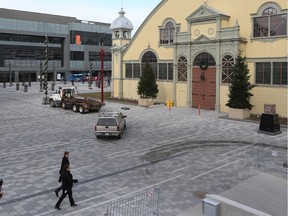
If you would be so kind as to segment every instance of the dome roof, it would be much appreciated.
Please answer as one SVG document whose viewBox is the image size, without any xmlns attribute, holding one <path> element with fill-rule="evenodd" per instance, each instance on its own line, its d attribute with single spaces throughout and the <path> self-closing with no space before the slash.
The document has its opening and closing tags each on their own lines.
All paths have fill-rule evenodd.
<svg viewBox="0 0 288 216">
<path fill-rule="evenodd" d="M 133 25 L 129 19 L 128 19 L 124 16 L 125 12 L 121 7 L 121 10 L 119 12 L 119 17 L 114 20 L 110 26 L 110 29 L 113 30 L 120 29 L 133 30 Z"/>
</svg>

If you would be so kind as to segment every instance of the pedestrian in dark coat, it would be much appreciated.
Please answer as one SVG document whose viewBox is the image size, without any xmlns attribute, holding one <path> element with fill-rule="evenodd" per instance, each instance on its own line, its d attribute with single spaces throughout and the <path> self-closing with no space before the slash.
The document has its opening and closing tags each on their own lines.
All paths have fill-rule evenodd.
<svg viewBox="0 0 288 216">
<path fill-rule="evenodd" d="M 4 182 L 1 178 L 0 182 L 0 198 L 2 198 L 3 194 L 3 192 L 1 192 L 2 190 L 2 186 Z"/>
<path fill-rule="evenodd" d="M 71 165 L 67 164 L 65 166 L 64 164 L 63 170 L 61 174 L 62 186 L 62 194 L 55 206 L 55 209 L 60 210 L 61 210 L 60 205 L 63 200 L 67 195 L 68 194 L 70 204 L 72 207 L 77 206 L 74 201 L 73 197 L 72 196 L 73 178 L 72 174 L 70 172 L 70 166 Z"/>
<path fill-rule="evenodd" d="M 69 165 L 70 165 L 69 160 L 69 152 L 67 151 L 65 151 L 62 160 L 59 172 L 59 177 L 58 182 L 61 182 L 61 174 L 63 170 L 64 165 L 68 164 Z M 62 184 L 61 186 L 55 189 L 55 193 L 58 198 L 58 194 L 62 188 Z"/>
</svg>

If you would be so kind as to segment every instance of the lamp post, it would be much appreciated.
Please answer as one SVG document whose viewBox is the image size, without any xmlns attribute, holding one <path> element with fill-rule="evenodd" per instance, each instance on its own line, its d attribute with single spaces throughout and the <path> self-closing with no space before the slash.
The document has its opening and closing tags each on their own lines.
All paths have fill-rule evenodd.
<svg viewBox="0 0 288 216">
<path fill-rule="evenodd" d="M 104 59 L 105 53 L 103 48 L 103 44 L 102 47 L 100 50 L 99 54 L 101 58 L 101 102 L 105 101 L 104 100 Z"/>
<path fill-rule="evenodd" d="M 11 68 L 11 64 L 9 60 L 9 76 L 10 88 L 12 85 L 12 79 Z"/>
</svg>

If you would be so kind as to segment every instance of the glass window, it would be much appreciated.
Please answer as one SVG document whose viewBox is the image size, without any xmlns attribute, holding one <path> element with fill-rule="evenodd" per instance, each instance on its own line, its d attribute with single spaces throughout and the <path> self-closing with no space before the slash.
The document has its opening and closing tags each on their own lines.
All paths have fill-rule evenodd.
<svg viewBox="0 0 288 216">
<path fill-rule="evenodd" d="M 159 79 L 163 79 L 166 80 L 167 78 L 167 64 L 165 63 L 159 63 Z"/>
<path fill-rule="evenodd" d="M 269 62 L 263 62 L 259 63 L 256 63 L 256 84 L 271 84 L 271 63 Z"/>
<path fill-rule="evenodd" d="M 176 29 L 173 23 L 171 22 L 167 22 L 164 27 L 163 26 L 160 30 L 160 44 L 168 44 L 173 43 L 174 39 L 174 34 Z M 179 28 L 177 28 L 177 31 L 179 31 Z"/>
<path fill-rule="evenodd" d="M 75 31 L 70 31 L 70 42 L 71 44 L 75 44 L 77 36 L 78 37 L 80 37 L 81 44 L 84 45 L 99 45 L 100 43 L 104 43 L 105 46 L 112 46 L 112 34 L 101 33 L 95 32 Z"/>
<path fill-rule="evenodd" d="M 155 54 L 151 51 L 147 51 L 146 54 L 145 52 L 142 58 L 142 62 L 141 66 L 143 69 L 146 63 L 150 64 L 152 68 L 156 78 L 156 80 L 158 76 L 157 75 L 157 58 Z"/>
<path fill-rule="evenodd" d="M 140 78 L 140 64 L 138 63 L 133 63 L 133 78 Z"/>
<path fill-rule="evenodd" d="M 183 56 L 181 56 L 178 60 L 178 81 L 187 81 L 187 59 Z"/>
<path fill-rule="evenodd" d="M 234 63 L 234 59 L 233 57 L 229 55 L 225 55 L 222 60 L 222 83 L 231 83 L 232 79 Z"/>
<path fill-rule="evenodd" d="M 125 70 L 126 68 L 125 73 L 125 77 L 128 78 L 132 78 L 132 63 L 126 63 L 125 66 Z"/>
<path fill-rule="evenodd" d="M 83 60 L 84 62 L 84 52 L 82 51 L 71 51 L 70 54 L 70 60 Z"/>
<path fill-rule="evenodd" d="M 193 66 L 200 66 L 201 61 L 202 62 L 206 62 L 208 65 L 209 66 L 216 66 L 216 63 L 213 57 L 214 56 L 209 55 L 211 54 L 205 53 L 199 53 L 201 54 L 197 55 L 193 63 Z"/>
<path fill-rule="evenodd" d="M 173 80 L 173 63 L 168 63 L 168 80 Z"/>
<path fill-rule="evenodd" d="M 269 37 L 276 36 L 287 35 L 287 13 L 279 14 L 278 14 L 276 9 L 272 7 L 268 7 L 263 11 L 262 16 L 254 18 L 253 29 L 253 36 L 256 37 Z"/>
<path fill-rule="evenodd" d="M 100 52 L 89 52 L 89 61 L 101 61 L 101 57 L 99 53 Z M 104 61 L 112 61 L 112 57 L 111 52 L 105 52 L 104 55 Z"/>
<path fill-rule="evenodd" d="M 273 62 L 273 84 L 278 85 L 287 85 L 287 72 L 288 74 L 287 67 L 287 62 Z"/>
</svg>

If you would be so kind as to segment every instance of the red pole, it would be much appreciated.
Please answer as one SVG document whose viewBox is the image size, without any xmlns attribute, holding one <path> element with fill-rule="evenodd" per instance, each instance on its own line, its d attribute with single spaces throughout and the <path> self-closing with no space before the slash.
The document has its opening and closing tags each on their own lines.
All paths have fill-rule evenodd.
<svg viewBox="0 0 288 216">
<path fill-rule="evenodd" d="M 105 52 L 104 54 L 103 47 L 101 51 L 100 50 L 101 64 L 101 102 L 105 101 L 104 100 L 104 58 Z"/>
</svg>

